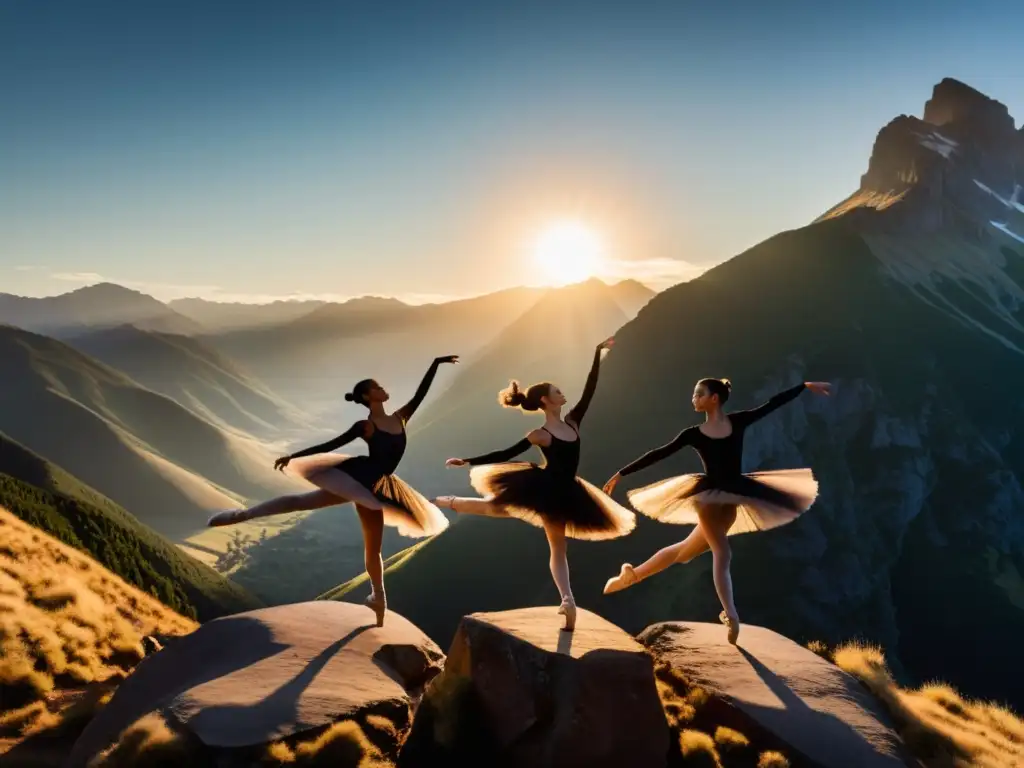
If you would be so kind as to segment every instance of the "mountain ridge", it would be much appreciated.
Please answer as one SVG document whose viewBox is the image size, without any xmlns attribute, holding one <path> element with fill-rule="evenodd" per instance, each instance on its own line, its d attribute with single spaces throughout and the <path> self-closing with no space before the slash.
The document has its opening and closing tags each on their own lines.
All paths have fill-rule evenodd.
<svg viewBox="0 0 1024 768">
<path fill-rule="evenodd" d="M 12 327 L 0 326 L 0 352 L 6 364 L 3 395 L 0 401 L 0 429 L 32 450 L 50 459 L 118 503 L 131 510 L 163 534 L 177 540 L 203 527 L 207 510 L 233 507 L 245 496 L 256 497 L 300 487 L 298 483 L 272 471 L 272 456 L 254 441 L 224 432 L 164 395 L 150 391 L 123 374 L 57 340 Z"/>
<path fill-rule="evenodd" d="M 77 289 L 55 296 L 37 298 L 0 293 L 0 324 L 7 324 L 50 335 L 69 336 L 92 329 L 117 326 L 129 323 L 146 330 L 193 335 L 202 331 L 202 327 L 195 321 L 181 314 L 149 295 L 114 283 L 104 282 Z"/>
</svg>

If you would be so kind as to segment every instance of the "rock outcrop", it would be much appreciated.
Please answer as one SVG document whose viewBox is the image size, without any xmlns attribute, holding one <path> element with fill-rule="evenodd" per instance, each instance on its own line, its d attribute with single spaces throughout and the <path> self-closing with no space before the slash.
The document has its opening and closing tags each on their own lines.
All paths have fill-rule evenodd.
<svg viewBox="0 0 1024 768">
<path fill-rule="evenodd" d="M 664 768 L 669 744 L 669 730 L 656 687 L 651 656 L 627 633 L 588 611 L 579 610 L 575 632 L 560 631 L 561 621 L 554 608 L 532 608 L 494 613 L 481 613 L 464 617 L 451 646 L 443 675 L 432 683 L 402 754 L 401 766 L 431 764 L 431 760 L 453 764 L 445 746 L 464 744 L 471 731 L 478 760 L 484 755 L 480 734 L 484 731 L 495 764 L 536 768 L 596 768 L 618 766 Z"/>
<path fill-rule="evenodd" d="M 639 641 L 695 684 L 736 707 L 759 726 L 775 735 L 795 752 L 825 768 L 896 768 L 906 765 L 902 743 L 873 697 L 850 675 L 787 638 L 760 626 L 743 626 L 738 646 L 729 645 L 722 625 L 684 622 L 655 623 L 638 636 Z"/>
<path fill-rule="evenodd" d="M 263 609 L 213 620 L 144 660 L 82 734 L 67 761 L 64 768 L 82 768 L 95 755 L 110 745 L 123 730 L 150 712 L 158 712 L 189 731 L 208 747 L 231 748 L 259 745 L 368 713 L 383 714 L 407 725 L 410 708 L 428 681 L 443 668 L 444 656 L 440 649 L 409 621 L 391 612 L 383 628 L 377 628 L 371 610 L 361 605 L 319 601 Z"/>
</svg>

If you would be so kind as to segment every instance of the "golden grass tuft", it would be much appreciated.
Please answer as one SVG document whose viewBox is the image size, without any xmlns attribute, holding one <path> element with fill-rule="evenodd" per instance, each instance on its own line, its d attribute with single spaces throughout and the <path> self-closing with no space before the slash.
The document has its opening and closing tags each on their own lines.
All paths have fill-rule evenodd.
<svg viewBox="0 0 1024 768">
<path fill-rule="evenodd" d="M 143 657 L 142 638 L 150 634 L 186 634 L 198 625 L 168 609 L 156 600 L 120 579 L 80 552 L 63 544 L 0 508 L 0 541 L 5 542 L 0 552 L 0 712 L 17 709 L 42 699 L 53 689 L 102 681 L 121 676 Z"/>
<path fill-rule="evenodd" d="M 59 715 L 51 712 L 44 701 L 36 701 L 21 708 L 9 711 L 0 715 L 0 734 L 13 733 L 23 736 L 42 730 L 50 729 L 58 724 L 61 719 Z"/>
<path fill-rule="evenodd" d="M 733 751 L 745 748 L 750 746 L 750 741 L 742 733 L 727 727 L 719 726 L 714 733 L 714 743 L 724 750 Z"/>
<path fill-rule="evenodd" d="M 790 768 L 790 762 L 784 755 L 776 751 L 766 751 L 761 754 L 757 764 L 757 768 Z"/>
<path fill-rule="evenodd" d="M 829 661 L 832 661 L 830 649 L 827 644 L 822 641 L 816 640 L 807 644 L 808 649 L 817 655 Z"/>
<path fill-rule="evenodd" d="M 1000 768 L 1011 765 L 1024 765 L 1024 721 L 1009 709 L 995 704 L 965 699 L 953 688 L 946 684 L 931 683 L 914 690 L 901 689 L 893 679 L 882 651 L 878 647 L 859 643 L 849 643 L 834 649 L 833 658 L 837 665 L 860 680 L 887 709 L 908 748 L 927 768 Z"/>
<path fill-rule="evenodd" d="M 365 719 L 363 729 L 368 739 L 373 743 L 376 748 L 386 755 L 392 755 L 397 754 L 408 731 L 401 728 L 389 718 L 379 715 L 368 715 Z"/>
<path fill-rule="evenodd" d="M 683 729 L 679 735 L 679 743 L 681 755 L 687 765 L 711 768 L 723 768 L 714 740 L 705 732 L 693 729 Z"/>
<path fill-rule="evenodd" d="M 315 737 L 292 745 L 283 741 L 275 742 L 268 746 L 262 762 L 263 766 L 293 766 L 297 768 L 374 768 L 390 768 L 393 764 L 384 758 L 382 753 L 367 736 L 359 724 L 351 720 L 344 720 L 334 724 Z"/>
<path fill-rule="evenodd" d="M 144 765 L 148 768 L 173 768 L 194 764 L 194 746 L 171 728 L 162 716 L 154 713 L 142 718 L 124 730 L 116 743 L 89 761 L 88 768 L 133 768 Z"/>
</svg>

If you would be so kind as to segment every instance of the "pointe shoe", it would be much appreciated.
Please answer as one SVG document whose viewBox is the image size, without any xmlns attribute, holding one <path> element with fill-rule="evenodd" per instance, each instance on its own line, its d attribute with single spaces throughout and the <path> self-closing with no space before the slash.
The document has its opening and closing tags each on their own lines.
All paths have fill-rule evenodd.
<svg viewBox="0 0 1024 768">
<path fill-rule="evenodd" d="M 576 606 L 572 597 L 564 597 L 557 612 L 565 617 L 565 622 L 563 629 L 567 631 L 574 631 L 576 620 Z"/>
<path fill-rule="evenodd" d="M 209 527 L 220 527 L 234 524 L 248 520 L 248 510 L 244 509 L 238 509 L 236 510 L 228 510 L 216 513 L 209 518 L 207 525 Z"/>
<path fill-rule="evenodd" d="M 738 617 L 734 618 L 729 617 L 724 610 L 719 615 L 719 620 L 728 627 L 728 643 L 736 645 L 740 629 L 740 623 Z"/>
<path fill-rule="evenodd" d="M 432 503 L 439 508 L 445 508 L 454 511 L 454 498 L 456 497 L 449 495 L 435 497 L 432 501 Z"/>
<path fill-rule="evenodd" d="M 384 623 L 384 618 L 387 610 L 386 597 L 382 596 L 379 597 L 372 593 L 365 598 L 364 603 L 374 611 L 378 627 L 383 627 Z"/>
<path fill-rule="evenodd" d="M 622 590 L 635 584 L 639 580 L 635 573 L 633 566 L 627 563 L 622 565 L 619 575 L 608 580 L 604 588 L 603 593 L 608 594 Z"/>
</svg>

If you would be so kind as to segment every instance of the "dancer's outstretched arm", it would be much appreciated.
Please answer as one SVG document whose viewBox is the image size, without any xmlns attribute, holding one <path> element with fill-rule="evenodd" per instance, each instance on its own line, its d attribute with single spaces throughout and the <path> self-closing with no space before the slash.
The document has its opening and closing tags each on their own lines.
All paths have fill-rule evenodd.
<svg viewBox="0 0 1024 768">
<path fill-rule="evenodd" d="M 601 354 L 603 350 L 611 347 L 614 343 L 614 338 L 609 338 L 596 347 L 591 368 L 580 399 L 569 412 L 565 418 L 566 422 L 571 422 L 578 430 L 589 406 L 597 386 L 601 359 Z"/>
<path fill-rule="evenodd" d="M 427 394 L 440 364 L 445 363 L 458 364 L 457 354 L 435 358 L 425 374 L 411 400 L 404 405 L 395 412 L 404 422 L 408 422 Z"/>
<path fill-rule="evenodd" d="M 507 461 L 522 453 L 534 445 L 543 444 L 546 433 L 542 430 L 538 429 L 533 431 L 512 446 L 508 448 L 469 458 L 457 458 L 447 459 L 446 466 L 455 466 L 489 464 Z"/>
<path fill-rule="evenodd" d="M 693 445 L 694 432 L 698 429 L 695 427 L 690 427 L 680 432 L 671 442 L 649 451 L 621 469 L 608 481 L 604 487 L 605 493 L 611 494 L 619 479 L 623 476 L 634 473 L 652 465 L 673 454 L 687 445 Z"/>
<path fill-rule="evenodd" d="M 734 426 L 746 427 L 758 421 L 784 405 L 794 400 L 806 390 L 825 395 L 830 394 L 830 385 L 826 382 L 804 382 L 785 390 L 773 396 L 763 404 L 752 409 L 730 413 L 729 418 Z"/>
<path fill-rule="evenodd" d="M 282 469 L 293 459 L 315 454 L 330 452 L 346 444 L 359 437 L 368 438 L 373 428 L 372 422 L 368 420 L 361 420 L 354 423 L 346 432 L 331 440 L 277 459 L 275 463 L 275 469 Z"/>
</svg>

